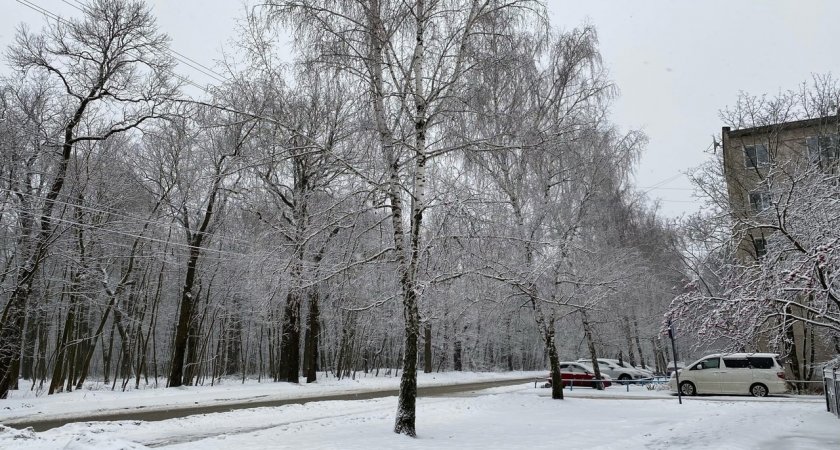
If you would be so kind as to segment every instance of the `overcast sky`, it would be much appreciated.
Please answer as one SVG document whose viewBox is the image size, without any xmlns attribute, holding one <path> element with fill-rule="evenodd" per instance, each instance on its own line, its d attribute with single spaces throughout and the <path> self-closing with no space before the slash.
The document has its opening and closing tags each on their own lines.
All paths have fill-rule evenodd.
<svg viewBox="0 0 840 450">
<path fill-rule="evenodd" d="M 651 139 L 637 169 L 636 184 L 653 199 L 661 199 L 661 212 L 669 218 L 698 210 L 699 202 L 693 198 L 690 184 L 682 173 L 708 159 L 713 136 L 720 133 L 718 110 L 734 102 L 739 91 L 773 94 L 782 89 L 792 89 L 815 73 L 840 73 L 840 53 L 836 48 L 840 31 L 840 1 L 824 0 L 679 0 L 549 0 L 547 4 L 555 27 L 567 29 L 589 22 L 597 27 L 604 61 L 620 90 L 613 112 L 614 121 L 623 129 L 641 128 Z M 151 0 L 161 28 L 171 36 L 173 50 L 211 67 L 235 29 L 235 19 L 242 16 L 243 6 L 239 0 Z M 16 0 L 0 0 L 0 47 L 5 48 L 12 39 L 17 23 L 24 22 L 35 28 L 40 27 L 45 17 Z M 79 14 L 71 5 L 74 0 L 25 0 L 30 3 L 65 16 Z M 178 72 L 200 82 L 211 82 L 209 78 L 187 67 L 180 67 Z"/>
</svg>

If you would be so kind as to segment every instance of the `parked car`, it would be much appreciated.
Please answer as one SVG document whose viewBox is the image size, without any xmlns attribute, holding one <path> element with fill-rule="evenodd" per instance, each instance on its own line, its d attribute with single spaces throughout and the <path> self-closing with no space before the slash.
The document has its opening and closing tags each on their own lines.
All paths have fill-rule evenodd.
<svg viewBox="0 0 840 450">
<path fill-rule="evenodd" d="M 758 397 L 763 397 L 772 394 L 786 393 L 785 375 L 783 369 L 777 358 L 778 354 L 768 353 L 732 353 L 730 354 L 715 354 L 709 355 L 689 365 L 687 369 L 679 369 L 679 385 L 677 385 L 676 377 L 672 375 L 669 381 L 669 388 L 676 393 L 678 388 L 683 395 L 710 394 L 731 394 L 752 395 Z"/>
<path fill-rule="evenodd" d="M 666 374 L 670 377 L 673 373 L 676 370 L 680 370 L 685 368 L 684 364 L 680 362 L 674 363 L 672 362 L 667 365 L 666 372 Z"/>
<path fill-rule="evenodd" d="M 641 380 L 650 376 L 632 367 L 623 367 L 619 365 L 617 360 L 602 358 L 597 359 L 600 371 L 608 375 L 613 379 L 622 384 L 626 384 L 632 380 Z M 577 363 L 585 364 L 591 367 L 591 359 L 579 359 Z"/>
<path fill-rule="evenodd" d="M 643 368 L 631 365 L 626 361 L 620 361 L 616 359 L 605 359 L 623 368 L 632 369 L 640 373 L 644 378 L 648 378 L 653 377 L 654 374 L 653 371 Z"/>
<path fill-rule="evenodd" d="M 563 388 L 570 385 L 577 386 L 582 386 L 597 387 L 594 370 L 590 365 L 574 362 L 560 362 L 561 378 L 563 382 Z M 611 386 L 611 377 L 606 374 L 602 374 L 602 383 L 605 388 Z M 551 387 L 551 376 L 549 373 L 545 387 Z"/>
</svg>

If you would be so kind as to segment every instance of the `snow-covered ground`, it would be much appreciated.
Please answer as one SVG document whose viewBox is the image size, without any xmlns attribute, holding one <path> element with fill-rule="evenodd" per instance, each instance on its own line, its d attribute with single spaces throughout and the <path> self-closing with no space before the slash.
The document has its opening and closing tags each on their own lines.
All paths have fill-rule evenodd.
<svg viewBox="0 0 840 450">
<path fill-rule="evenodd" d="M 9 399 L 0 401 L 0 424 L 21 420 L 36 419 L 40 420 L 65 418 L 83 414 L 87 416 L 101 415 L 105 416 L 116 411 L 125 411 L 139 409 L 146 411 L 167 410 L 198 405 L 209 406 L 233 402 L 262 401 L 314 397 L 326 395 L 399 389 L 400 378 L 391 376 L 367 376 L 360 374 L 354 379 L 336 379 L 319 374 L 320 378 L 316 383 L 299 385 L 251 380 L 242 381 L 234 379 L 223 380 L 221 384 L 172 388 L 156 388 L 148 387 L 124 392 L 111 390 L 111 385 L 93 382 L 81 390 L 49 396 L 42 392 L 25 389 L 10 392 Z M 499 373 L 477 372 L 418 373 L 418 383 L 420 387 L 533 377 L 545 377 L 545 371 L 531 372 L 509 372 Z M 20 387 L 26 387 L 25 381 L 21 380 Z"/>
<path fill-rule="evenodd" d="M 419 449 L 440 448 L 475 449 L 518 448 L 677 449 L 840 449 L 840 420 L 826 412 L 821 397 L 774 397 L 763 399 L 744 397 L 702 397 L 685 399 L 683 406 L 665 392 L 632 387 L 630 393 L 618 385 L 601 392 L 585 389 L 566 390 L 567 400 L 552 401 L 548 389 L 535 389 L 533 383 L 483 390 L 480 395 L 468 394 L 418 399 L 417 439 L 394 435 L 391 430 L 396 402 L 395 397 L 358 401 L 327 401 L 270 408 L 258 408 L 154 422 L 133 421 L 78 423 L 40 433 L 0 428 L 0 448 L 41 449 L 64 448 L 142 448 L 146 446 L 187 449 L 331 448 L 352 449 L 393 448 Z M 475 381 L 468 375 L 461 375 L 463 381 Z"/>
</svg>

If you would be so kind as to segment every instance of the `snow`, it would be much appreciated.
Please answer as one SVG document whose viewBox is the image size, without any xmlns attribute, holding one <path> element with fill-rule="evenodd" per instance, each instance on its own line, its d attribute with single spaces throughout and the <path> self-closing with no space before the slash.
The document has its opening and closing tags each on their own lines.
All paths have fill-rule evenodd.
<svg viewBox="0 0 840 450">
<path fill-rule="evenodd" d="M 44 393 L 25 389 L 26 381 L 22 379 L 19 385 L 24 389 L 10 391 L 8 400 L 0 400 L 0 423 L 13 423 L 17 421 L 31 419 L 46 420 L 85 415 L 106 415 L 113 412 L 140 409 L 146 411 L 175 409 L 180 407 L 205 406 L 244 401 L 260 401 L 315 397 L 325 395 L 390 390 L 399 388 L 400 376 L 366 376 L 360 373 L 355 379 L 327 377 L 322 373 L 316 383 L 306 384 L 304 378 L 299 385 L 267 381 L 259 382 L 255 380 L 227 379 L 213 386 L 184 386 L 176 388 L 148 387 L 123 392 L 119 390 L 112 391 L 110 384 L 104 385 L 100 382 L 90 382 L 81 390 L 48 396 Z M 419 387 L 522 378 L 528 377 L 545 378 L 545 371 L 520 372 L 514 371 L 505 373 L 475 372 L 418 373 L 418 383 Z"/>
<path fill-rule="evenodd" d="M 669 449 L 819 449 L 840 448 L 840 421 L 826 411 L 823 397 L 796 396 L 756 399 L 748 397 L 687 397 L 682 405 L 666 392 L 632 386 L 629 393 L 621 385 L 601 391 L 579 388 L 567 392 L 566 401 L 551 400 L 549 389 L 534 388 L 532 383 L 438 397 L 418 398 L 417 439 L 392 434 L 396 397 L 357 401 L 315 401 L 301 405 L 249 409 L 153 422 L 132 421 L 77 423 L 39 433 L 0 428 L 0 448 L 18 448 L 26 450 L 61 448 L 142 448 L 148 446 L 177 449 L 266 448 L 363 449 L 378 448 L 427 449 L 431 448 L 476 449 L 514 448 Z"/>
</svg>

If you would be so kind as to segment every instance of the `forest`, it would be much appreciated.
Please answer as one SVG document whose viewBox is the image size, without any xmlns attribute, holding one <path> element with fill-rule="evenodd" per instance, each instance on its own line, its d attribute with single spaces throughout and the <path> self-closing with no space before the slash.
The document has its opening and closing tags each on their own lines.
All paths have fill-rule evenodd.
<svg viewBox="0 0 840 450">
<path fill-rule="evenodd" d="M 121 390 L 147 385 L 173 387 L 249 378 L 275 382 L 313 382 L 320 376 L 353 377 L 369 374 L 403 377 L 395 431 L 413 436 L 416 371 L 550 370 L 559 378 L 558 361 L 605 355 L 664 372 L 668 359 L 660 339 L 664 313 L 686 282 L 682 237 L 633 184 L 634 167 L 648 140 L 640 130 L 622 130 L 611 122 L 610 109 L 618 91 L 600 57 L 597 30 L 589 25 L 561 30 L 550 25 L 542 2 L 526 0 L 270 0 L 241 17 L 238 39 L 210 72 L 218 82 L 202 86 L 179 74 L 178 66 L 192 60 L 171 50 L 148 5 L 134 0 L 92 0 L 78 4 L 76 17 L 52 17 L 40 30 L 21 26 L 5 55 L 0 95 L 0 399 L 12 389 L 32 389 L 52 394 L 75 390 L 94 378 Z M 278 56 L 293 37 L 293 65 Z M 562 398 L 562 383 L 554 383 L 553 397 Z"/>
</svg>

